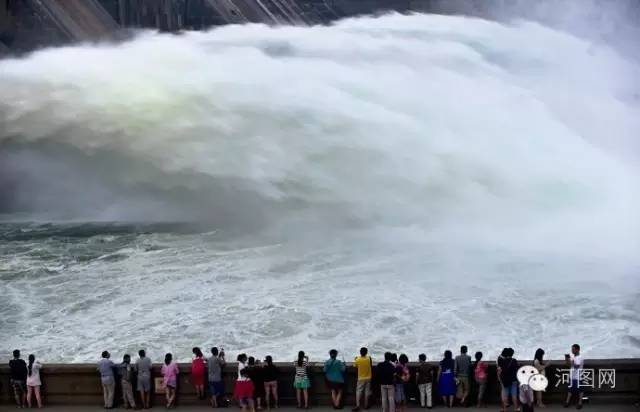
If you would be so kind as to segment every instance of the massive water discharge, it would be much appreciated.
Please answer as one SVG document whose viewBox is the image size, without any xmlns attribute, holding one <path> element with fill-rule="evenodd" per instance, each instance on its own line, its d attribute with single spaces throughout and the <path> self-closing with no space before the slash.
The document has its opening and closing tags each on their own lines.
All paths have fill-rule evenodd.
<svg viewBox="0 0 640 412">
<path fill-rule="evenodd" d="M 109 348 L 116 356 L 145 346 L 156 360 L 167 350 L 187 360 L 192 346 L 222 345 L 228 350 L 287 359 L 303 348 L 318 360 L 333 346 L 349 355 L 365 344 L 376 354 L 389 349 L 436 358 L 443 350 L 464 344 L 493 356 L 504 346 L 515 347 L 517 357 L 528 358 L 539 345 L 552 357 L 561 357 L 571 343 L 580 342 L 587 357 L 640 356 L 640 193 L 638 159 L 640 120 L 639 64 L 603 46 L 529 22 L 504 24 L 460 17 L 391 15 L 342 21 L 331 27 L 230 26 L 203 33 L 168 35 L 145 33 L 123 44 L 86 45 L 43 50 L 21 59 L 0 61 L 0 208 L 4 222 L 0 226 L 0 352 L 19 347 L 46 360 L 87 361 Z"/>
</svg>

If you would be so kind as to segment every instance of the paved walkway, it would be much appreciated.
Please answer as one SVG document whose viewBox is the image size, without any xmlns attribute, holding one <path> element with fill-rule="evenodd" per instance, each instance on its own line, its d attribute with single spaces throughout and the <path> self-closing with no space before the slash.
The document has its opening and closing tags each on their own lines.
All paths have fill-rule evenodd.
<svg viewBox="0 0 640 412">
<path fill-rule="evenodd" d="M 639 412 L 640 409 L 631 405 L 585 405 L 582 411 L 587 412 Z M 54 406 L 43 409 L 49 412 L 91 412 L 104 411 L 104 409 L 98 406 Z M 214 410 L 203 405 L 204 406 L 179 406 L 174 409 L 177 412 L 213 411 Z M 575 407 L 565 409 L 560 406 L 549 407 L 542 409 L 536 409 L 537 412 L 557 412 L 576 411 Z M 472 408 L 452 408 L 458 411 L 481 411 L 488 412 L 499 411 L 499 406 L 491 405 L 490 407 L 482 409 Z M 15 406 L 7 405 L 0 405 L 0 412 L 19 411 Z M 312 412 L 329 412 L 334 410 L 328 407 L 316 407 L 311 409 Z M 294 408 L 284 407 L 273 411 L 282 412 L 301 412 Z M 220 412 L 238 412 L 241 410 L 233 407 L 217 409 Z M 415 412 L 426 412 L 427 409 L 415 408 L 408 408 L 408 411 Z M 161 406 L 157 406 L 151 409 L 159 411 L 167 409 Z M 432 410 L 448 410 L 447 408 L 440 406 Z M 379 412 L 379 410 L 371 408 L 370 412 Z M 347 407 L 342 412 L 352 412 Z M 113 411 L 124 410 L 122 407 Z M 508 410 L 513 412 L 513 409 Z"/>
</svg>

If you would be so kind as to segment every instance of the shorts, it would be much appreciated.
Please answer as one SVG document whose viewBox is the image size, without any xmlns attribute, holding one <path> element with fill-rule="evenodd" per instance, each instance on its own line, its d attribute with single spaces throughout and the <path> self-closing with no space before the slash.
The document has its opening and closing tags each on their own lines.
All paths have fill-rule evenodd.
<svg viewBox="0 0 640 412">
<path fill-rule="evenodd" d="M 253 398 L 251 397 L 242 397 L 237 399 L 241 407 L 245 407 L 249 406 L 253 404 Z"/>
<path fill-rule="evenodd" d="M 137 380 L 137 391 L 142 392 L 150 392 L 151 390 L 151 381 L 150 377 L 139 377 Z"/>
<path fill-rule="evenodd" d="M 264 383 L 265 390 L 268 391 L 269 389 L 276 390 L 277 388 L 277 381 L 270 381 Z"/>
<path fill-rule="evenodd" d="M 300 377 L 296 376 L 294 380 L 294 385 L 293 385 L 295 389 L 309 389 L 311 385 L 309 380 L 308 377 Z"/>
<path fill-rule="evenodd" d="M 469 384 L 469 378 L 466 376 L 459 376 L 458 379 L 457 392 L 456 397 L 460 399 L 464 397 L 469 394 L 470 385 Z"/>
<path fill-rule="evenodd" d="M 578 394 L 584 391 L 579 387 L 579 381 L 577 380 L 571 380 L 571 384 L 569 386 L 569 392 L 573 394 Z"/>
<path fill-rule="evenodd" d="M 342 382 L 335 382 L 328 380 L 326 380 L 326 384 L 329 389 L 330 390 L 334 391 L 338 391 L 343 389 L 344 383 Z"/>
<path fill-rule="evenodd" d="M 395 391 L 395 403 L 398 404 L 406 401 L 404 386 L 404 384 L 396 384 L 394 385 Z"/>
<path fill-rule="evenodd" d="M 224 382 L 222 381 L 209 381 L 208 384 L 209 391 L 212 396 L 220 396 L 224 395 Z"/>
<path fill-rule="evenodd" d="M 368 398 L 371 394 L 371 380 L 367 379 L 368 380 L 359 380 L 357 381 L 356 390 L 356 395 L 359 397 L 364 396 Z"/>
<path fill-rule="evenodd" d="M 518 395 L 518 382 L 516 381 L 507 386 L 503 386 L 502 391 L 502 395 L 503 397 L 516 396 Z"/>
<path fill-rule="evenodd" d="M 19 396 L 25 393 L 26 391 L 26 381 L 20 380 L 15 380 L 11 379 L 10 382 L 15 394 Z"/>
</svg>

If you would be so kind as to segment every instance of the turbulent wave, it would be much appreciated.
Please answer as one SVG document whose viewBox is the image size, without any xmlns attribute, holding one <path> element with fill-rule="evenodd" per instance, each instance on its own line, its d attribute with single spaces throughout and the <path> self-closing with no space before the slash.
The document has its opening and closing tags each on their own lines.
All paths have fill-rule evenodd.
<svg viewBox="0 0 640 412">
<path fill-rule="evenodd" d="M 339 336 L 329 332 L 334 321 L 347 331 L 362 316 L 375 316 L 377 346 L 402 343 L 417 351 L 423 336 L 408 336 L 416 316 L 406 302 L 373 298 L 388 276 L 432 293 L 420 309 L 434 314 L 440 325 L 420 324 L 430 334 L 434 328 L 465 326 L 469 338 L 481 343 L 483 330 L 500 327 L 501 311 L 491 303 L 470 316 L 468 303 L 486 295 L 500 300 L 502 286 L 510 290 L 505 301 L 523 311 L 515 301 L 528 294 L 514 285 L 537 287 L 549 304 L 563 294 L 549 291 L 580 279 L 597 284 L 605 271 L 624 285 L 637 285 L 640 191 L 639 185 L 640 71 L 636 62 L 574 36 L 526 21 L 504 24 L 460 17 L 390 15 L 346 20 L 327 27 L 228 26 L 207 32 L 176 35 L 144 33 L 122 44 L 91 44 L 43 50 L 22 59 L 0 61 L 0 210 L 7 221 L 188 223 L 188 231 L 126 228 L 124 234 L 98 225 L 98 233 L 72 238 L 65 227 L 4 226 L 1 275 L 13 280 L 2 292 L 11 302 L 32 284 L 15 273 L 46 275 L 54 307 L 58 275 L 69 281 L 77 298 L 98 286 L 117 294 L 112 282 L 161 284 L 152 297 L 144 296 L 140 316 L 153 325 L 156 340 L 165 329 L 177 340 L 182 334 L 178 315 L 165 324 L 148 311 L 162 302 L 198 327 L 207 327 L 193 312 L 181 310 L 185 288 L 198 289 L 199 282 L 224 289 L 191 296 L 191 310 L 214 296 L 225 309 L 221 317 L 230 322 L 242 322 L 242 307 L 233 306 L 233 285 L 252 286 L 250 279 L 263 276 L 262 292 L 249 292 L 253 328 L 233 337 L 235 343 L 283 352 L 282 341 L 319 346 Z M 334 292 L 342 312 L 359 305 L 356 318 L 315 314 L 326 302 L 315 292 L 301 300 L 297 287 L 281 292 L 295 281 L 314 291 L 323 281 L 338 282 L 346 276 L 351 289 L 364 281 L 371 296 L 361 301 L 343 289 Z M 93 297 L 80 306 L 71 296 L 60 310 L 83 327 L 82 314 L 98 323 L 106 302 Z M 592 302 L 597 308 L 614 295 L 622 298 L 617 345 L 638 329 L 638 321 L 628 319 L 630 296 L 603 293 Z M 55 243 L 71 238 L 93 251 L 84 259 L 68 259 L 69 250 Z M 611 342 L 593 336 L 592 345 L 607 356 Z M 459 292 L 452 300 L 460 309 L 450 314 L 450 304 L 436 294 Z M 358 332 L 340 339 L 356 346 L 365 338 Z M 28 248 L 43 248 L 52 261 L 28 254 Z M 113 248 L 94 240 L 104 235 L 118 238 Z M 377 303 L 386 305 L 391 315 L 372 315 Z M 63 353 L 63 358 L 85 359 L 89 353 Z M 401 322 L 406 333 L 394 336 L 393 322 Z M 431 343 L 435 353 L 446 340 L 444 334 Z M 216 230 L 214 240 L 192 233 Z M 303 336 L 297 328 L 306 322 L 312 332 Z M 120 315 L 112 327 L 132 324 Z M 38 272 L 43 265 L 51 265 L 57 274 Z M 580 317 L 558 317 L 558 322 L 577 322 Z M 572 306 L 590 305 L 572 296 Z M 11 303 L 3 308 L 8 313 L 21 306 Z M 119 303 L 125 308 L 135 304 L 125 299 Z M 535 342 L 518 338 L 527 348 Z M 204 264 L 210 258 L 222 266 Z"/>
</svg>

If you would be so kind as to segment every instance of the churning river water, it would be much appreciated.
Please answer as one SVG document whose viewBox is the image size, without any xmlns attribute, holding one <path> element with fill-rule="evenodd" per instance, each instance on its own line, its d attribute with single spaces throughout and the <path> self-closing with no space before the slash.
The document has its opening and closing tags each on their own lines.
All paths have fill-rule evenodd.
<svg viewBox="0 0 640 412">
<path fill-rule="evenodd" d="M 517 357 L 530 359 L 538 346 L 546 349 L 549 357 L 561 357 L 573 342 L 581 343 L 586 357 L 640 356 L 640 173 L 638 163 L 640 120 L 640 71 L 637 62 L 601 45 L 527 21 L 505 24 L 461 17 L 388 15 L 345 20 L 328 27 L 227 26 L 212 31 L 174 35 L 144 33 L 122 44 L 93 44 L 41 50 L 23 58 L 0 61 L 0 354 L 18 347 L 47 361 L 89 361 L 108 348 L 116 357 L 144 346 L 155 360 L 169 350 L 182 360 L 190 359 L 191 346 L 224 346 L 229 353 L 273 354 L 276 360 L 293 358 L 299 349 L 321 359 L 332 346 L 351 357 L 364 344 L 377 354 L 389 349 L 415 356 L 425 351 L 431 359 L 464 343 L 493 357 L 503 346 L 515 347 Z"/>
</svg>

